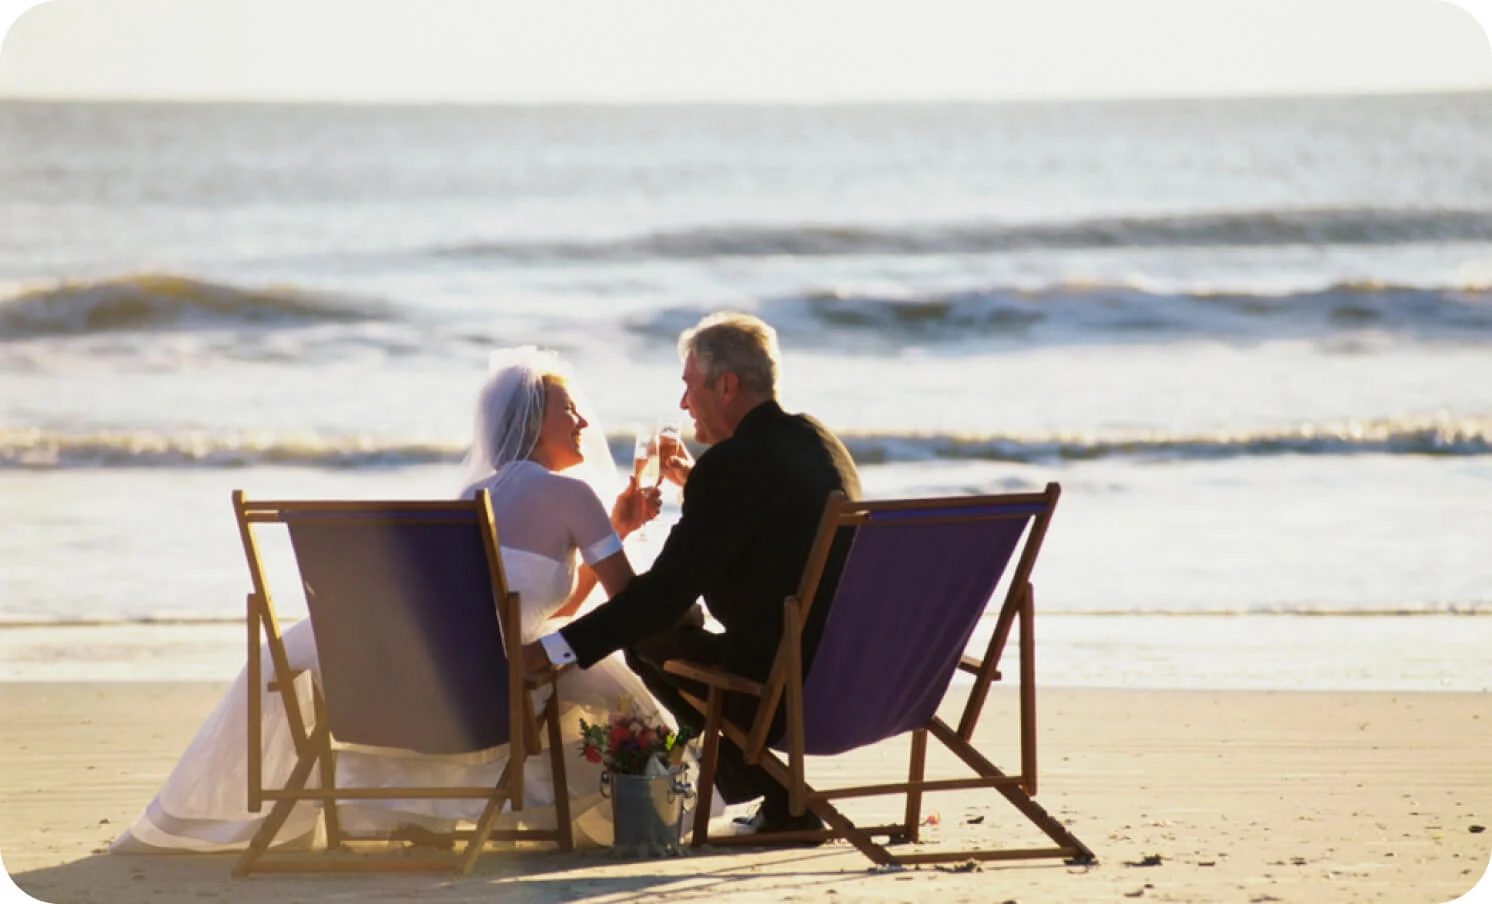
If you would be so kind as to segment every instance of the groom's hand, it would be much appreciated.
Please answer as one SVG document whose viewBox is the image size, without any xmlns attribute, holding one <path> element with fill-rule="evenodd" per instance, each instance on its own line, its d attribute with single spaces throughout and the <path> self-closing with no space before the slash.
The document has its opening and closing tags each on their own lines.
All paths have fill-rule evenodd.
<svg viewBox="0 0 1492 904">
<path fill-rule="evenodd" d="M 687 480 L 694 462 L 687 448 L 681 441 L 668 437 L 661 437 L 659 444 L 660 473 L 662 477 L 682 487 Z"/>
</svg>

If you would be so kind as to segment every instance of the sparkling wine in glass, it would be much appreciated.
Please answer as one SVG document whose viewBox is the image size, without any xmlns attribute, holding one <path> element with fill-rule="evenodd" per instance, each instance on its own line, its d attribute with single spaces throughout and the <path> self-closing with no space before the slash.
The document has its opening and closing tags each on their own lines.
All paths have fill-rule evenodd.
<svg viewBox="0 0 1492 904">
<path fill-rule="evenodd" d="M 677 417 L 671 416 L 664 416 L 659 418 L 657 428 L 657 454 L 660 470 L 658 484 L 662 484 L 662 464 L 675 455 L 682 446 L 681 434 L 682 426 L 681 420 Z"/>
<path fill-rule="evenodd" d="M 640 488 L 655 485 L 661 480 L 659 465 L 657 433 L 640 431 L 636 435 L 634 444 L 633 473 Z M 640 539 L 647 539 L 646 524 L 635 530 L 635 535 Z"/>
<path fill-rule="evenodd" d="M 637 478 L 639 486 L 645 487 L 656 484 L 660 478 L 657 435 L 652 432 L 638 432 L 634 443 L 633 474 Z"/>
</svg>

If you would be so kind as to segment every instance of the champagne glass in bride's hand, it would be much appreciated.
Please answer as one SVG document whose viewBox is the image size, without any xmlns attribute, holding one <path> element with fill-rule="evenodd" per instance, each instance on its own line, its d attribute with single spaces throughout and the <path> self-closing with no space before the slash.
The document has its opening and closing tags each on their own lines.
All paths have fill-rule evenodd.
<svg viewBox="0 0 1492 904">
<path fill-rule="evenodd" d="M 632 473 L 636 480 L 639 492 L 644 488 L 656 486 L 661 479 L 659 467 L 658 438 L 656 432 L 646 431 L 638 431 L 634 444 L 633 467 Z M 646 528 L 645 524 L 635 532 L 639 538 L 646 539 Z"/>
<path fill-rule="evenodd" d="M 655 485 L 659 479 L 659 463 L 657 434 L 651 431 L 638 431 L 634 444 L 633 467 L 633 475 L 637 480 L 640 487 Z"/>
</svg>

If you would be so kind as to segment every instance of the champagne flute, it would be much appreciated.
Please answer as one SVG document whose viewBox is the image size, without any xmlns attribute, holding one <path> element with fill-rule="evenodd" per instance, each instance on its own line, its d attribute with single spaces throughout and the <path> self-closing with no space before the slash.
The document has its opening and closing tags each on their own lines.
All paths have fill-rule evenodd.
<svg viewBox="0 0 1492 904">
<path fill-rule="evenodd" d="M 658 419 L 657 430 L 657 453 L 659 465 L 659 472 L 658 485 L 662 484 L 664 463 L 676 455 L 682 447 L 681 433 L 682 429 L 682 423 L 680 417 L 664 415 Z"/>
<path fill-rule="evenodd" d="M 656 484 L 661 481 L 661 472 L 659 466 L 658 445 L 658 436 L 656 432 L 638 431 L 635 438 L 633 460 L 633 475 L 636 479 L 639 488 Z M 635 535 L 640 539 L 646 539 L 646 524 L 635 530 Z"/>
</svg>

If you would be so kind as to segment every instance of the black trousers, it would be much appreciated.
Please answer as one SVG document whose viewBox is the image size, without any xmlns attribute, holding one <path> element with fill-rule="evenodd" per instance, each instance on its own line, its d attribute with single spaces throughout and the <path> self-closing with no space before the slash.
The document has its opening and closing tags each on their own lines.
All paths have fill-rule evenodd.
<svg viewBox="0 0 1492 904">
<path fill-rule="evenodd" d="M 727 644 L 725 637 L 691 625 L 680 625 L 624 649 L 626 662 L 659 701 L 672 712 L 681 725 L 688 725 L 697 732 L 703 728 L 704 716 L 681 696 L 680 691 L 685 691 L 701 700 L 707 700 L 709 688 L 703 683 L 664 671 L 663 664 L 670 659 L 683 659 L 710 666 L 722 664 Z M 721 736 L 715 784 L 725 801 L 733 805 L 763 796 L 766 812 L 785 815 L 787 811 L 787 791 L 761 768 L 747 763 L 740 748 Z M 726 693 L 725 716 L 743 728 L 749 728 L 757 710 L 758 698 L 750 695 Z M 781 734 L 783 718 L 780 707 L 768 741 Z"/>
</svg>

